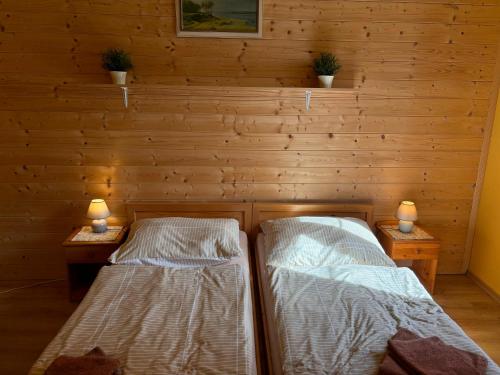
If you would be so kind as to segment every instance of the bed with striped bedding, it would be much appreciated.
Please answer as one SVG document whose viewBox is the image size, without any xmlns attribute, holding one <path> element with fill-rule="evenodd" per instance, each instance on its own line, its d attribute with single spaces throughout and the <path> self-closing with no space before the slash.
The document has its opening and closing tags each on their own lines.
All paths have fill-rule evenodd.
<svg viewBox="0 0 500 375">
<path fill-rule="evenodd" d="M 121 361 L 125 374 L 252 374 L 256 372 L 250 284 L 248 267 L 234 263 L 195 269 L 183 269 L 149 266 L 114 265 L 102 269 L 86 297 L 71 317 L 32 367 L 30 374 L 35 375 L 42 374 L 52 361 L 61 354 L 79 356 L 97 346 Z"/>
<path fill-rule="evenodd" d="M 352 238 L 345 242 L 345 233 L 332 233 L 331 239 L 340 238 L 343 243 L 356 243 L 352 257 L 344 247 L 337 248 L 329 244 L 328 249 L 338 255 L 330 257 L 328 266 L 298 266 L 296 252 L 301 250 L 297 243 L 312 243 L 315 236 L 299 241 L 288 235 L 282 237 L 296 249 L 288 251 L 278 245 L 278 256 L 270 256 L 274 249 L 269 245 L 276 241 L 265 241 L 263 233 L 258 235 L 257 245 L 259 276 L 263 297 L 268 343 L 268 352 L 271 357 L 271 374 L 376 374 L 387 347 L 387 342 L 399 328 L 407 328 L 424 337 L 436 335 L 448 344 L 483 355 L 489 360 L 488 374 L 500 374 L 500 369 L 487 356 L 435 302 L 410 269 L 396 267 L 388 257 L 386 264 L 368 243 L 363 251 L 362 240 Z M 293 254 L 293 258 L 282 254 Z M 356 259 L 362 260 L 359 264 Z"/>
</svg>

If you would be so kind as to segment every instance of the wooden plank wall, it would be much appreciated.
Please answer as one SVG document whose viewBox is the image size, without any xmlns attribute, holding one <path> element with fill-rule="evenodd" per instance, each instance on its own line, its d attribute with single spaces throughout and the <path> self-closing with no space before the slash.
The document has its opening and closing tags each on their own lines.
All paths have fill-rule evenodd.
<svg viewBox="0 0 500 375">
<path fill-rule="evenodd" d="M 500 6 L 495 0 L 419 1 L 334 1 L 264 0 L 264 39 L 257 40 L 176 39 L 173 0 L 134 1 L 130 0 L 0 0 L 0 245 L 0 279 L 50 278 L 65 275 L 60 244 L 73 226 L 84 222 L 85 210 L 91 197 L 105 197 L 113 213 L 113 224 L 125 220 L 124 202 L 134 199 L 283 200 L 372 199 L 377 219 L 392 217 L 400 199 L 416 200 L 421 220 L 444 241 L 439 271 L 447 273 L 462 272 L 467 230 L 494 73 L 499 36 Z M 109 77 L 100 69 L 99 52 L 109 46 L 120 46 L 132 52 L 136 66 L 130 81 L 130 108 L 123 109 L 119 88 L 107 84 Z M 315 85 L 310 62 L 321 50 L 334 50 L 344 67 L 334 83 L 343 90 L 313 90 L 311 112 L 305 112 L 303 87 Z"/>
</svg>

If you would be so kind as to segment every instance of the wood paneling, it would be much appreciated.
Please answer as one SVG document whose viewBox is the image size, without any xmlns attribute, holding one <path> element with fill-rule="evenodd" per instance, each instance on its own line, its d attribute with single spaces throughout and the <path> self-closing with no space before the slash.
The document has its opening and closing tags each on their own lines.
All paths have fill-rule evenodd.
<svg viewBox="0 0 500 375">
<path fill-rule="evenodd" d="M 263 38 L 258 40 L 175 38 L 174 0 L 137 1 L 35 0 L 0 0 L 0 232 L 0 279 L 56 278 L 64 274 L 61 243 L 73 226 L 82 224 L 89 199 L 99 196 L 106 198 L 113 215 L 111 223 L 126 222 L 125 202 L 131 200 L 218 200 L 239 201 L 361 199 L 373 201 L 375 220 L 391 219 L 400 199 L 414 199 L 418 204 L 420 221 L 442 240 L 440 272 L 462 272 L 468 224 L 493 85 L 499 35 L 500 6 L 496 0 L 394 0 L 332 1 L 264 0 Z M 119 87 L 108 85 L 109 77 L 100 67 L 100 52 L 108 46 L 119 46 L 131 52 L 136 66 L 129 76 L 130 107 L 124 110 Z M 314 89 L 309 113 L 304 107 L 304 88 L 317 85 L 311 67 L 313 58 L 323 50 L 334 50 L 343 66 L 335 81 L 336 90 Z"/>
</svg>

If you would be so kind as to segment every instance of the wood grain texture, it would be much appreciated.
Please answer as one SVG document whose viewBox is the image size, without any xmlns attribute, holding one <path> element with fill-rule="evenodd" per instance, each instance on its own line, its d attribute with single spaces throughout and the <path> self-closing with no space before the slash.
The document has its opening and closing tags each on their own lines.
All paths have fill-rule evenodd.
<svg viewBox="0 0 500 375">
<path fill-rule="evenodd" d="M 500 6 L 496 0 L 390 0 L 330 1 L 264 0 L 263 39 L 233 40 L 182 38 L 175 37 L 175 8 L 173 0 L 137 1 L 1 0 L 0 9 L 0 279 L 50 278 L 65 275 L 61 242 L 73 228 L 86 223 L 85 210 L 90 198 L 105 197 L 113 214 L 109 222 L 126 224 L 125 203 L 131 200 L 285 201 L 292 200 L 371 200 L 376 220 L 391 219 L 400 199 L 416 200 L 421 221 L 442 239 L 439 272 L 463 272 L 467 229 L 492 93 L 500 32 Z M 130 107 L 124 110 L 119 87 L 109 85 L 109 76 L 100 66 L 100 51 L 113 45 L 131 51 L 136 67 L 129 75 Z M 343 67 L 335 79 L 335 90 L 313 89 L 311 111 L 305 111 L 304 88 L 318 85 L 311 69 L 313 58 L 326 49 L 335 52 Z"/>
</svg>

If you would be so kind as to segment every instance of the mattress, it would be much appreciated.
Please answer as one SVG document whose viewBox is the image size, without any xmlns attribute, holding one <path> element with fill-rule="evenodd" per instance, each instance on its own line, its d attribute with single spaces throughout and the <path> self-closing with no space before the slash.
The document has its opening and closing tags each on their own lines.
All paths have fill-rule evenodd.
<svg viewBox="0 0 500 375">
<path fill-rule="evenodd" d="M 76 356 L 81 355 L 97 346 L 121 361 L 125 374 L 176 374 L 180 373 L 227 374 L 256 374 L 253 316 L 247 244 L 245 235 L 243 248 L 245 255 L 222 265 L 194 269 L 131 265 L 116 265 L 103 267 L 86 297 L 32 367 L 30 374 L 43 374 L 45 370 L 56 357 L 63 354 Z"/>
<path fill-rule="evenodd" d="M 376 374 L 386 349 L 388 339 L 401 327 L 407 328 L 424 337 L 437 335 L 446 343 L 482 355 L 489 360 L 488 374 L 499 374 L 500 370 L 491 360 L 433 300 L 410 269 L 367 265 L 346 265 L 312 268 L 300 270 L 266 266 L 264 260 L 266 256 L 262 233 L 257 239 L 258 264 L 262 287 L 265 314 L 273 374 Z"/>
</svg>

